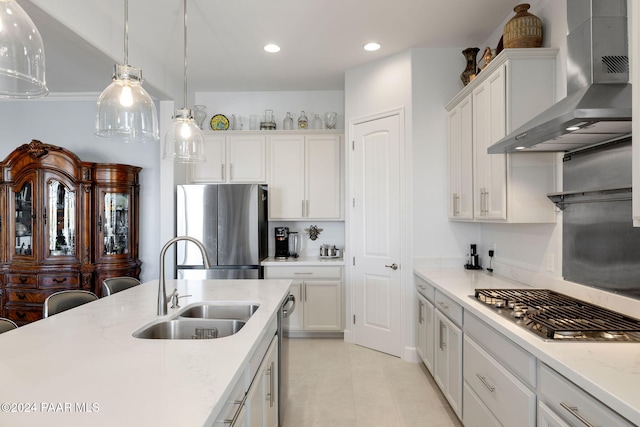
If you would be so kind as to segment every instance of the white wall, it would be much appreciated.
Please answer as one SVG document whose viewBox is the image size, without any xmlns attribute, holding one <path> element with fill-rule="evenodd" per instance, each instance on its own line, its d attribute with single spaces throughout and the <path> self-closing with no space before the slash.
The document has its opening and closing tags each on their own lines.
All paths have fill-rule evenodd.
<svg viewBox="0 0 640 427">
<path fill-rule="evenodd" d="M 34 139 L 47 143 L 63 147 L 73 152 L 83 161 L 131 164 L 142 167 L 140 178 L 140 258 L 142 262 L 142 279 L 146 281 L 158 277 L 159 230 L 161 226 L 159 204 L 159 163 L 160 153 L 159 144 L 128 144 L 101 139 L 93 135 L 97 94 L 95 97 L 48 97 L 41 100 L 7 101 L 0 102 L 0 158 L 4 158 L 17 147 Z"/>
<path fill-rule="evenodd" d="M 196 104 L 206 105 L 208 121 L 214 114 L 223 114 L 231 120 L 234 114 L 244 117 L 244 130 L 249 130 L 249 119 L 251 115 L 256 115 L 259 122 L 264 115 L 266 109 L 273 110 L 277 129 L 282 129 L 283 120 L 287 112 L 291 112 L 295 123 L 303 109 L 310 122 L 316 113 L 323 119 L 325 113 L 331 111 L 338 113 L 337 129 L 344 129 L 344 91 L 290 91 L 270 92 L 265 92 L 197 92 L 195 96 Z"/>
</svg>

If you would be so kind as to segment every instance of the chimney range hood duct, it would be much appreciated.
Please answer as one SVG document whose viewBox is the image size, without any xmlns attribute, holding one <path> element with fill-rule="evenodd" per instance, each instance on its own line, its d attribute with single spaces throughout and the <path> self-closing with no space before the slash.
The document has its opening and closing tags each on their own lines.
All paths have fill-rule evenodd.
<svg viewBox="0 0 640 427">
<path fill-rule="evenodd" d="M 567 64 L 567 96 L 487 149 L 489 154 L 520 152 L 570 151 L 627 137 L 631 134 L 632 103 L 631 86 L 629 82 L 628 38 L 627 31 L 626 0 L 567 0 L 568 35 L 567 40 L 568 59 Z"/>
</svg>

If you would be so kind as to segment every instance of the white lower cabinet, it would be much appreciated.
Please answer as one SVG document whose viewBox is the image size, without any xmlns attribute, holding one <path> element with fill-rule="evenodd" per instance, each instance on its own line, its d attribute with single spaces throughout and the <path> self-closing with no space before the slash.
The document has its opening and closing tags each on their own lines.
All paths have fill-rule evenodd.
<svg viewBox="0 0 640 427">
<path fill-rule="evenodd" d="M 441 312 L 439 308 L 435 312 L 435 327 L 436 331 L 434 379 L 442 391 L 454 411 L 459 418 L 462 418 L 462 330 Z"/>
<path fill-rule="evenodd" d="M 536 394 L 513 375 L 469 336 L 465 336 L 464 343 L 464 379 L 469 388 L 475 392 L 479 399 L 501 424 L 508 426 L 535 426 L 536 402 Z M 465 410 L 464 422 L 472 421 Z"/>
<path fill-rule="evenodd" d="M 573 427 L 596 426 L 604 426 L 629 427 L 635 425 L 620 416 L 612 410 L 548 366 L 541 363 L 538 370 L 539 378 L 538 397 L 540 404 L 544 404 L 543 409 L 543 417 L 539 417 L 538 426 L 569 426 Z"/>
<path fill-rule="evenodd" d="M 277 377 L 277 354 L 278 348 L 277 337 L 274 338 L 270 346 L 247 393 L 246 405 L 248 409 L 247 414 L 249 427 L 278 427 L 278 397 L 277 392 L 278 388 Z"/>
<path fill-rule="evenodd" d="M 418 354 L 429 371 L 433 374 L 435 352 L 435 337 L 434 333 L 435 323 L 435 309 L 433 304 L 419 292 L 417 294 L 417 312 L 416 345 Z"/>
<path fill-rule="evenodd" d="M 265 271 L 265 279 L 293 279 L 290 292 L 296 299 L 296 305 L 289 322 L 289 331 L 295 336 L 298 332 L 300 335 L 322 333 L 343 333 L 343 304 L 342 267 L 338 266 L 319 267 L 313 266 L 301 266 L 297 267 L 285 266 L 266 266 Z"/>
<path fill-rule="evenodd" d="M 536 358 L 475 316 L 466 312 L 464 324 L 464 363 L 463 368 L 466 393 L 475 397 L 475 401 L 471 402 L 465 398 L 465 404 L 463 420 L 465 425 L 474 425 L 474 412 L 488 412 L 500 426 L 527 426 L 532 427 L 536 425 L 536 396 L 535 392 L 536 376 Z M 479 407 L 468 411 L 467 405 Z"/>
<path fill-rule="evenodd" d="M 538 402 L 538 415 L 537 427 L 571 427 L 568 423 L 564 422 L 558 415 L 554 413 L 552 409 L 547 406 L 544 402 Z"/>
<path fill-rule="evenodd" d="M 465 427 L 502 427 L 502 425 L 488 409 L 474 392 L 466 381 L 463 385 L 463 399 L 464 405 L 463 418 Z"/>
<path fill-rule="evenodd" d="M 278 402 L 278 338 L 276 334 L 276 320 L 268 328 L 266 337 L 258 344 L 256 352 L 252 356 L 226 401 L 225 405 L 213 424 L 214 427 L 279 427 Z"/>
</svg>

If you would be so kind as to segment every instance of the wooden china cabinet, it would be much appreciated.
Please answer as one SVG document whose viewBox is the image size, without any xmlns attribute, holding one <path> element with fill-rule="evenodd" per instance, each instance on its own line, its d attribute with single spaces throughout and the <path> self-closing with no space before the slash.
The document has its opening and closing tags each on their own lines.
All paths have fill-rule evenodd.
<svg viewBox="0 0 640 427">
<path fill-rule="evenodd" d="M 139 189 L 138 176 L 141 168 L 127 165 L 83 162 L 73 153 L 63 148 L 33 140 L 13 151 L 0 165 L 0 265 L 1 315 L 22 325 L 42 318 L 42 305 L 47 296 L 58 291 L 68 289 L 85 289 L 100 295 L 102 280 L 109 277 L 124 276 L 139 277 L 141 263 L 138 259 L 138 199 Z"/>
</svg>

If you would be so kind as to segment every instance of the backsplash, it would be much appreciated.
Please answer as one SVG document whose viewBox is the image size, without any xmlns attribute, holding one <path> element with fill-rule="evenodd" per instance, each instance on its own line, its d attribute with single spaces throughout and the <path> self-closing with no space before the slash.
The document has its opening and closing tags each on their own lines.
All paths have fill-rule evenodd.
<svg viewBox="0 0 640 427">
<path fill-rule="evenodd" d="M 301 256 L 319 256 L 320 247 L 324 244 L 334 245 L 340 249 L 344 249 L 345 241 L 345 231 L 344 222 L 338 221 L 269 221 L 269 256 L 274 256 L 275 250 L 275 227 L 289 227 L 289 232 L 298 232 L 300 239 L 300 247 L 299 251 Z M 316 240 L 311 240 L 305 230 L 311 226 L 315 226 L 319 229 L 322 229 Z"/>
</svg>

